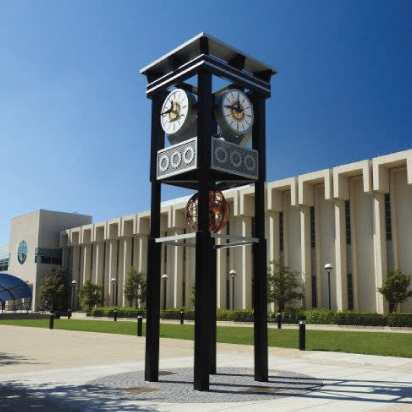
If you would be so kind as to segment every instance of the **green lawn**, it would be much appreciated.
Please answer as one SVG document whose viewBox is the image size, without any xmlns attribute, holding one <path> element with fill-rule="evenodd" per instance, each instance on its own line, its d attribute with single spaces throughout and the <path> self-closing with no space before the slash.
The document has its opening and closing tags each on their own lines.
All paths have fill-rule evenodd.
<svg viewBox="0 0 412 412">
<path fill-rule="evenodd" d="M 404 333 L 360 332 L 328 331 L 310 330 L 310 325 L 307 325 L 306 350 L 316 350 L 366 354 L 405 357 L 412 357 L 412 334 Z M 80 320 L 71 320 L 62 319 L 53 321 L 55 329 L 59 329 L 132 335 L 136 335 L 137 322 Z M 248 327 L 228 327 L 218 326 L 217 331 L 217 342 L 249 345 L 253 345 L 253 329 Z M 270 328 L 268 331 L 270 347 L 298 348 L 298 330 L 283 329 L 279 330 Z M 193 340 L 194 334 L 194 325 L 160 324 L 160 336 L 165 338 Z M 0 325 L 12 325 L 48 328 L 49 323 L 48 319 L 34 320 L 6 320 L 0 321 Z M 143 324 L 143 334 L 145 334 L 145 324 Z"/>
</svg>

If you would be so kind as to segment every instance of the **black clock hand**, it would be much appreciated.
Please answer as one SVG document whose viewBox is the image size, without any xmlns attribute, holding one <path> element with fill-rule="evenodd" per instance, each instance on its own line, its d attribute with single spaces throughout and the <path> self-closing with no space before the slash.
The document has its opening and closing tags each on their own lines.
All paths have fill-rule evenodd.
<svg viewBox="0 0 412 412">
<path fill-rule="evenodd" d="M 171 102 L 171 106 L 170 109 L 169 109 L 164 112 L 160 114 L 163 115 L 164 115 L 172 112 L 173 110 L 173 102 Z"/>
</svg>

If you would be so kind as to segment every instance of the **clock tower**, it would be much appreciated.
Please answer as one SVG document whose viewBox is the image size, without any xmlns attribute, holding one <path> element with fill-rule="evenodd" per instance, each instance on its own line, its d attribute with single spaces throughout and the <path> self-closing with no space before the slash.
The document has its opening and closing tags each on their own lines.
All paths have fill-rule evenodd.
<svg viewBox="0 0 412 412">
<path fill-rule="evenodd" d="M 209 375 L 216 372 L 216 250 L 223 248 L 250 245 L 253 249 L 254 354 L 255 380 L 265 383 L 268 379 L 266 246 L 264 227 L 264 187 L 266 176 L 265 100 L 271 95 L 271 78 L 276 70 L 205 33 L 201 33 L 141 70 L 147 79 L 146 96 L 152 100 L 151 135 L 151 225 L 148 247 L 146 352 L 145 377 L 146 381 L 159 381 L 159 342 L 160 314 L 161 244 L 187 248 L 187 239 L 192 239 L 196 247 L 195 281 L 196 285 L 195 316 L 194 390 L 209 391 Z M 220 234 L 229 216 L 222 190 L 252 184 L 255 189 L 255 233 L 248 237 Z M 160 237 L 160 208 L 162 183 L 197 190 L 196 194 L 190 199 L 186 208 L 186 221 L 194 232 L 168 237 Z M 212 87 L 214 78 L 218 79 L 219 88 Z M 216 239 L 224 240 L 218 245 Z"/>
</svg>

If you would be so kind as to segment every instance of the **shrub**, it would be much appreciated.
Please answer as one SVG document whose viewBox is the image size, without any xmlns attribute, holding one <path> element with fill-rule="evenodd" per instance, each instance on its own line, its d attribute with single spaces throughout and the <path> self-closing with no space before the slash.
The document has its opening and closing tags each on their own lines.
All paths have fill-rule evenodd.
<svg viewBox="0 0 412 412">
<path fill-rule="evenodd" d="M 194 311 L 190 309 L 183 307 L 179 307 L 177 308 L 170 308 L 165 310 L 161 310 L 160 314 L 160 318 L 163 319 L 169 319 L 180 320 L 180 312 L 183 308 L 185 320 L 194 320 Z"/>
<path fill-rule="evenodd" d="M 304 310 L 302 314 L 306 317 L 306 322 L 309 324 L 331 324 L 335 323 L 336 312 L 333 311 L 325 308 L 316 308 L 312 309 L 308 309 Z"/>
<path fill-rule="evenodd" d="M 341 325 L 369 326 L 386 326 L 387 322 L 387 318 L 386 315 L 375 313 L 365 313 L 358 311 L 344 311 L 336 314 L 335 321 L 336 324 Z"/>
<path fill-rule="evenodd" d="M 408 327 L 412 328 L 412 313 L 392 313 L 387 315 L 388 325 L 388 326 L 395 327 Z"/>
<path fill-rule="evenodd" d="M 137 309 L 129 307 L 117 307 L 117 318 L 135 318 L 139 315 L 145 318 L 146 316 L 146 310 L 142 309 Z M 95 317 L 113 317 L 113 312 L 115 308 L 113 305 L 108 307 L 103 307 L 95 308 L 90 312 L 90 316 Z"/>
<path fill-rule="evenodd" d="M 233 321 L 234 315 L 234 311 L 229 309 L 220 309 L 218 308 L 216 312 L 216 315 L 217 321 Z"/>
<path fill-rule="evenodd" d="M 238 322 L 253 322 L 254 320 L 254 313 L 253 309 L 240 309 L 233 311 L 233 321 Z"/>
</svg>

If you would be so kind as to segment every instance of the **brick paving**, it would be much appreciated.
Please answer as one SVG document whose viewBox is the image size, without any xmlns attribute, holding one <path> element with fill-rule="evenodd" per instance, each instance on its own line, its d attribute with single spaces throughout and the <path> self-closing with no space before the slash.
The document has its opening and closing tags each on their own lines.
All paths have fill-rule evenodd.
<svg viewBox="0 0 412 412">
<path fill-rule="evenodd" d="M 145 382 L 143 372 L 124 373 L 103 377 L 89 382 L 86 386 L 93 390 L 98 389 L 120 389 L 134 396 L 140 400 L 147 400 L 159 402 L 178 403 L 215 403 L 272 400 L 276 398 L 294 395 L 301 395 L 318 390 L 323 386 L 323 382 L 307 375 L 286 371 L 269 371 L 269 382 L 256 382 L 253 378 L 253 370 L 246 368 L 235 368 L 227 367 L 218 369 L 217 374 L 210 376 L 210 391 L 194 391 L 193 386 L 193 368 L 180 368 L 160 371 L 159 382 Z"/>
</svg>

